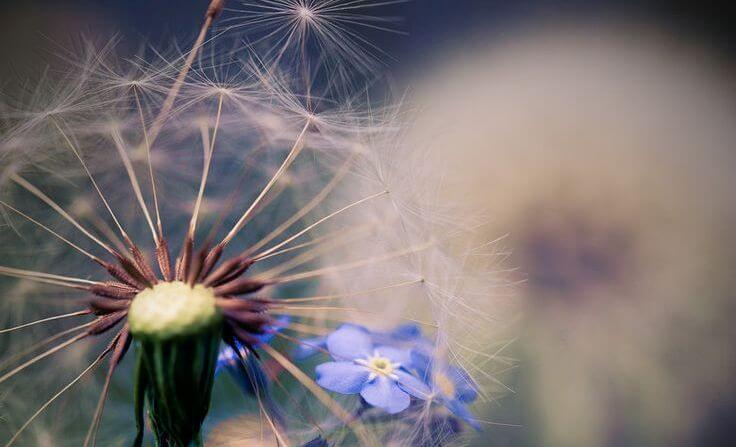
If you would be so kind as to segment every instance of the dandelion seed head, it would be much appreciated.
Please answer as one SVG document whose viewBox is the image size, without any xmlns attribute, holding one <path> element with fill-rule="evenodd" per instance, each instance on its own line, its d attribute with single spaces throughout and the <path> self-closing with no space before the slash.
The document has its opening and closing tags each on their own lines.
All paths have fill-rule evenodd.
<svg viewBox="0 0 736 447">
<path fill-rule="evenodd" d="M 211 324 L 214 319 L 219 318 L 219 314 L 215 303 L 215 296 L 213 290 L 198 284 L 193 288 L 182 282 L 164 282 L 155 285 L 138 293 L 131 302 L 129 317 L 131 332 L 135 335 L 151 336 L 164 338 L 185 335 L 189 333 L 198 331 L 200 327 Z"/>
<path fill-rule="evenodd" d="M 407 111 L 393 104 L 374 104 L 360 94 L 344 95 L 354 78 L 336 63 L 354 60 L 361 71 L 375 66 L 348 25 L 385 23 L 369 14 L 353 15 L 354 10 L 376 6 L 379 2 L 351 2 L 355 9 L 328 2 L 274 2 L 278 20 L 301 21 L 310 32 L 275 44 L 265 56 L 251 48 L 219 52 L 220 37 L 193 47 L 198 51 L 140 52 L 137 57 L 116 58 L 113 42 L 97 50 L 88 44 L 77 62 L 66 60 L 78 69 L 12 106 L 7 116 L 10 132 L 2 137 L 4 152 L 23 155 L 16 170 L 3 169 L 4 218 L 16 231 L 3 227 L 3 255 L 14 262 L 0 271 L 20 285 L 33 282 L 47 295 L 60 288 L 69 292 L 58 306 L 91 324 L 37 349 L 42 357 L 1 381 L 43 382 L 52 378 L 48 368 L 35 367 L 49 355 L 63 355 L 65 370 L 77 372 L 66 381 L 89 402 L 106 402 L 107 391 L 132 374 L 127 347 L 140 354 L 150 334 L 186 334 L 217 319 L 223 342 L 235 357 L 268 353 L 281 369 L 296 375 L 287 358 L 278 357 L 283 343 L 301 344 L 302 331 L 327 332 L 343 322 L 375 323 L 376 331 L 410 321 L 424 326 L 437 354 L 477 375 L 486 371 L 473 354 L 486 338 L 465 341 L 475 324 L 490 322 L 488 297 L 500 286 L 486 246 L 472 247 L 465 237 L 481 219 L 439 201 L 442 183 L 428 161 L 439 156 L 406 140 Z M 407 369 L 406 356 L 377 345 L 376 350 L 349 360 L 366 371 L 365 399 L 395 412 L 418 405 L 432 387 Z M 288 398 L 298 399 L 309 412 L 285 418 L 299 428 L 288 430 L 274 413 L 268 431 L 305 442 L 316 437 L 313 418 L 341 426 L 362 405 L 359 398 L 349 401 L 321 393 L 311 370 L 299 379 L 305 391 L 290 390 Z M 31 302 L 31 290 L 17 289 L 26 299 L 12 320 L 35 321 L 28 333 L 53 337 L 74 327 L 68 320 L 40 321 L 52 314 L 51 298 Z M 316 82 L 302 57 L 297 42 L 315 36 L 329 62 L 327 86 Z M 431 438 L 427 433 L 408 433 L 399 418 L 389 432 L 372 426 L 388 442 Z M 114 356 L 108 367 L 111 379 L 97 377 L 97 387 L 82 385 L 86 366 L 92 375 L 99 355 Z M 261 3 L 244 2 L 246 10 L 235 27 L 258 25 L 265 16 Z M 441 407 L 430 403 L 414 414 L 412 421 L 431 422 Z M 125 407 L 126 396 L 112 392 L 106 405 L 116 411 Z M 33 415 L 30 404 L 18 404 L 19 414 Z M 354 437 L 368 436 L 350 423 Z M 381 388 L 388 385 L 394 397 L 387 399 Z M 402 339 L 401 349 L 409 349 L 411 342 Z M 443 394 L 454 394 L 445 382 Z M 187 396 L 199 399 L 207 390 Z M 90 434 L 100 420 L 94 416 Z M 274 402 L 252 400 L 265 406 Z"/>
<path fill-rule="evenodd" d="M 622 408 L 647 402 L 647 414 L 637 414 L 634 433 L 645 419 L 648 431 L 669 438 L 675 425 L 681 434 L 692 430 L 698 411 L 684 395 L 703 392 L 702 381 L 664 358 L 681 350 L 704 353 L 698 346 L 713 346 L 727 339 L 683 329 L 682 323 L 721 325 L 713 315 L 723 311 L 719 280 L 713 281 L 713 272 L 703 276 L 703 265 L 720 265 L 726 250 L 716 247 L 726 233 L 719 222 L 732 221 L 733 207 L 724 203 L 734 159 L 723 151 L 734 129 L 720 125 L 734 113 L 733 80 L 718 67 L 722 62 L 678 36 L 663 37 L 662 30 L 618 24 L 592 29 L 575 29 L 557 23 L 497 40 L 484 50 L 450 51 L 439 69 L 427 67 L 428 78 L 419 88 L 418 103 L 429 113 L 419 118 L 415 139 L 462 149 L 442 169 L 455 162 L 469 183 L 450 185 L 443 192 L 489 212 L 487 234 L 510 233 L 503 243 L 514 250 L 505 254 L 520 270 L 501 272 L 516 281 L 526 314 L 522 345 L 532 350 L 521 362 L 533 376 L 518 385 L 534 398 L 525 409 L 539 415 L 548 444 L 591 445 L 608 441 L 611 430 L 622 431 Z M 555 393 L 561 383 L 574 383 L 574 392 Z M 712 359 L 694 353 L 700 366 L 712 365 Z M 602 370 L 612 386 L 600 387 Z M 576 423 L 583 417 L 591 422 L 583 429 Z M 685 334 L 684 338 L 673 342 L 672 333 Z M 703 320 L 693 315 L 714 312 Z M 643 79 L 657 80 L 655 89 Z M 691 67 L 683 72 L 673 67 Z"/>
</svg>

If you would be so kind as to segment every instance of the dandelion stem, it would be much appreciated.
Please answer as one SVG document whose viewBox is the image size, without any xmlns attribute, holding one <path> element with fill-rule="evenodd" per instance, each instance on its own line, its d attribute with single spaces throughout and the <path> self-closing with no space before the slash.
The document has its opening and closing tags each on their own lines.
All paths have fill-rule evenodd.
<svg viewBox="0 0 736 447">
<path fill-rule="evenodd" d="M 305 324 L 304 323 L 290 322 L 286 328 L 287 329 L 302 333 L 311 334 L 313 335 L 324 336 L 328 335 L 332 330 L 322 327 Z"/>
<path fill-rule="evenodd" d="M 307 242 L 303 243 L 281 250 L 272 253 L 259 259 L 261 261 L 273 257 L 280 255 L 303 248 L 315 245 L 320 243 L 330 238 L 334 234 L 332 233 L 327 235 L 319 237 Z"/>
<path fill-rule="evenodd" d="M 263 152 L 267 146 L 265 141 L 261 141 L 258 145 L 253 148 L 244 158 L 237 183 L 228 196 L 225 206 L 221 209 L 228 210 L 233 209 L 236 201 L 241 195 L 241 189 L 246 178 L 249 178 L 248 174 L 254 166 L 253 160 Z M 225 213 L 220 213 L 215 224 L 212 227 L 206 239 L 208 241 L 212 241 L 224 222 L 225 218 Z"/>
<path fill-rule="evenodd" d="M 3 201 L 0 201 L 0 205 L 2 205 L 28 220 L 51 234 L 76 250 L 86 256 L 93 260 L 99 259 L 98 258 L 80 247 L 47 226 L 16 208 Z"/>
<path fill-rule="evenodd" d="M 392 252 L 386 254 L 381 256 L 365 259 L 341 265 L 328 267 L 314 270 L 276 278 L 267 278 L 271 281 L 278 283 L 290 282 L 300 280 L 307 279 L 326 274 L 348 270 L 378 262 L 384 261 L 414 253 L 425 249 L 431 246 L 431 242 L 417 246 Z"/>
<path fill-rule="evenodd" d="M 151 218 L 140 188 L 137 177 L 129 157 L 125 149 L 125 144 L 122 135 L 117 127 L 113 127 L 111 130 L 112 139 L 126 170 L 132 187 L 137 200 L 143 212 L 152 233 L 153 239 L 157 246 L 160 244 L 159 239 Z"/>
<path fill-rule="evenodd" d="M 174 83 L 171 87 L 163 104 L 161 109 L 156 117 L 149 133 L 151 146 L 158 136 L 164 123 L 169 117 L 169 113 L 178 95 L 180 89 L 192 65 L 194 60 L 204 43 L 205 38 L 212 23 L 222 10 L 224 6 L 224 0 L 212 0 L 209 5 L 205 16 L 205 20 L 193 45 L 185 60 L 183 65 Z"/>
<path fill-rule="evenodd" d="M 202 132 L 202 138 L 204 153 L 204 158 L 203 169 L 198 193 L 189 227 L 189 237 L 193 239 L 195 234 L 196 226 L 205 189 L 210 169 L 218 130 L 220 123 L 223 100 L 223 94 L 219 94 L 216 118 L 211 140 L 208 138 L 207 129 L 203 127 Z"/>
<path fill-rule="evenodd" d="M 291 270 L 312 260 L 324 252 L 335 249 L 335 248 L 350 242 L 349 236 L 352 236 L 351 233 L 355 233 L 370 227 L 371 226 L 363 226 L 360 228 L 341 230 L 337 231 L 319 238 L 315 241 L 308 243 L 301 244 L 297 247 L 303 248 L 309 245 L 317 245 L 312 248 L 294 257 L 287 261 L 277 265 L 271 269 L 261 273 L 260 276 L 268 277 L 277 275 Z M 284 253 L 290 249 L 286 249 L 280 253 Z"/>
<path fill-rule="evenodd" d="M 332 218 L 356 206 L 375 198 L 388 194 L 388 191 L 382 191 L 352 203 L 320 219 L 314 223 L 308 226 L 299 232 L 283 241 L 275 246 L 257 255 L 252 259 L 256 260 L 260 260 L 311 230 Z"/>
<path fill-rule="evenodd" d="M 276 237 L 281 234 L 309 212 L 316 206 L 321 203 L 343 178 L 347 172 L 353 157 L 351 156 L 341 167 L 340 169 L 328 184 L 307 204 L 296 213 L 280 225 L 270 233 L 245 251 L 246 256 L 254 253 Z"/>
<path fill-rule="evenodd" d="M 9 176 L 11 180 L 28 191 L 29 192 L 45 203 L 84 234 L 86 236 L 107 251 L 115 256 L 118 256 L 116 251 L 93 235 L 80 224 L 60 206 L 40 190 L 15 173 L 14 173 Z"/>
<path fill-rule="evenodd" d="M 500 356 L 501 353 L 508 347 L 516 341 L 515 338 L 506 342 L 497 350 L 492 354 L 485 353 L 471 348 L 456 341 L 453 344 L 457 346 L 476 355 L 483 357 L 485 360 L 484 364 L 494 361 L 501 363 L 508 366 L 514 365 L 512 361 L 510 361 L 508 357 Z"/>
<path fill-rule="evenodd" d="M 282 175 L 287 170 L 294 160 L 299 154 L 304 146 L 304 138 L 308 129 L 311 124 L 311 120 L 307 120 L 307 122 L 298 136 L 295 142 L 287 156 L 279 168 L 256 198 L 235 225 L 220 243 L 221 246 L 227 245 L 232 239 L 242 228 L 253 211 Z"/>
<path fill-rule="evenodd" d="M 329 355 L 329 351 L 313 343 L 295 338 L 282 333 L 275 333 L 279 337 L 289 341 L 295 344 L 310 347 Z"/>
<path fill-rule="evenodd" d="M 0 383 L 2 383 L 27 367 L 62 349 L 88 336 L 88 332 L 84 332 L 75 336 L 68 340 L 38 355 L 27 361 L 0 377 Z"/>
<path fill-rule="evenodd" d="M 52 343 L 66 335 L 93 325 L 96 321 L 92 321 L 60 332 L 40 342 L 36 343 L 21 351 L 16 353 L 12 356 L 2 360 L 4 361 L 0 365 L 0 370 L 1 370 L 14 363 L 28 354 L 40 348 Z"/>
<path fill-rule="evenodd" d="M 289 400 L 293 406 L 299 413 L 300 417 L 309 425 L 313 426 L 320 434 L 325 434 L 322 428 L 306 410 L 303 407 L 286 387 L 278 377 L 273 378 L 274 383 L 282 390 Z"/>
<path fill-rule="evenodd" d="M 354 312 L 375 315 L 382 315 L 382 312 L 372 311 L 352 307 L 326 306 L 285 306 L 273 305 L 271 309 L 275 309 L 271 313 L 278 315 L 286 314 L 287 315 L 301 315 L 297 312 L 295 313 L 292 311 L 335 311 Z M 415 319 L 408 317 L 399 316 L 400 319 L 413 322 L 425 326 L 437 328 L 437 324 Z M 289 310 L 293 312 L 280 312 L 277 310 Z"/>
<path fill-rule="evenodd" d="M 269 416 L 267 411 L 259 395 L 257 394 L 260 411 L 266 419 L 273 433 L 277 440 L 279 446 L 289 447 L 290 443 L 285 439 L 285 435 L 280 432 L 270 416 Z"/>
<path fill-rule="evenodd" d="M 86 290 L 87 288 L 78 284 L 94 285 L 101 284 L 100 282 L 65 276 L 27 270 L 8 267 L 0 266 L 0 275 L 2 275 L 19 278 L 59 285 Z"/>
<path fill-rule="evenodd" d="M 374 224 L 366 224 L 354 228 L 342 229 L 330 232 L 306 242 L 273 252 L 258 259 L 259 261 L 263 261 L 266 259 L 277 256 L 303 248 L 320 244 L 326 241 L 330 241 L 336 238 L 343 238 L 352 233 L 357 233 L 374 227 Z"/>
<path fill-rule="evenodd" d="M 119 230 L 121 234 L 126 241 L 130 240 L 129 236 L 127 235 L 109 204 L 88 168 L 86 163 L 81 156 L 79 151 L 68 136 L 59 125 L 56 120 L 52 120 L 55 126 L 62 136 L 70 150 L 72 151 L 80 163 L 91 182 L 97 193 Z"/>
<path fill-rule="evenodd" d="M 264 344 L 259 346 L 291 374 L 296 379 L 311 392 L 315 395 L 320 402 L 347 425 L 356 435 L 360 440 L 363 445 L 372 446 L 376 446 L 380 445 L 373 435 L 358 421 L 351 420 L 350 414 L 338 403 L 333 399 L 327 393 L 292 362 L 283 355 L 268 344 Z"/>
<path fill-rule="evenodd" d="M 97 432 L 102 415 L 106 398 L 109 390 L 113 374 L 122 357 L 127 349 L 130 338 L 129 328 L 127 324 L 116 336 L 110 346 L 115 349 L 113 354 L 100 397 L 91 424 L 84 442 L 83 447 L 94 446 Z"/>
<path fill-rule="evenodd" d="M 92 312 L 89 310 L 83 310 L 66 314 L 53 316 L 27 323 L 22 324 L 17 326 L 1 330 L 0 329 L 0 334 L 12 332 L 17 330 L 51 321 L 78 316 L 87 315 Z"/>
<path fill-rule="evenodd" d="M 326 301 L 330 300 L 370 294 L 394 288 L 402 287 L 417 284 L 423 282 L 422 278 L 417 279 L 389 285 L 376 288 L 347 293 L 326 295 L 300 298 L 291 298 L 279 300 L 277 301 L 282 302 L 295 303 L 306 302 Z"/>
<path fill-rule="evenodd" d="M 90 371 L 100 363 L 105 356 L 109 353 L 113 346 L 114 345 L 110 345 L 85 369 L 74 379 L 70 383 L 65 386 L 47 401 L 18 429 L 10 440 L 5 445 L 5 447 L 9 447 L 17 440 L 20 435 L 44 410 L 60 396 L 86 375 Z"/>
<path fill-rule="evenodd" d="M 149 175 L 151 183 L 152 194 L 156 216 L 156 222 L 159 238 L 163 238 L 163 231 L 157 194 L 155 178 L 153 170 L 153 166 L 151 158 L 151 144 L 149 139 L 140 99 L 138 91 L 138 86 L 134 84 L 133 88 L 134 96 L 137 107 L 139 118 L 141 122 L 142 131 L 144 139 L 144 143 L 146 152 Z"/>
<path fill-rule="evenodd" d="M 92 225 L 102 234 L 107 237 L 110 242 L 118 249 L 120 253 L 125 253 L 127 257 L 131 258 L 128 252 L 128 247 L 126 247 L 120 239 L 115 233 L 113 229 L 96 213 L 90 209 L 88 217 L 91 221 Z"/>
</svg>

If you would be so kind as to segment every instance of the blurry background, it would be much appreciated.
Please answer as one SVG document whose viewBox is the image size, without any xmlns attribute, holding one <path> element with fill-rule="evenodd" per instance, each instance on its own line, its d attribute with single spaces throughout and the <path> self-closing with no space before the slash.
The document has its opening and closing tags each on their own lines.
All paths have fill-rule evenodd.
<svg viewBox="0 0 736 447">
<path fill-rule="evenodd" d="M 487 425 L 487 435 L 475 445 L 512 446 L 672 446 L 734 445 L 736 417 L 734 290 L 736 204 L 733 197 L 736 150 L 733 7 L 701 2 L 419 0 L 409 3 L 372 8 L 374 15 L 400 15 L 406 19 L 396 27 L 409 34 L 371 33 L 371 39 L 395 58 L 384 60 L 395 90 L 409 89 L 420 114 L 413 137 L 443 154 L 442 168 L 452 180 L 442 194 L 475 207 L 487 217 L 487 238 L 509 234 L 500 244 L 508 250 L 521 311 L 512 355 L 520 360 L 516 372 L 503 379 L 515 392 L 476 410 L 487 420 L 521 427 Z M 4 2 L 0 3 L 0 84 L 11 85 L 42 68 L 59 47 L 73 48 L 81 33 L 92 38 L 119 33 L 123 51 L 133 52 L 146 42 L 167 44 L 175 39 L 191 39 L 208 1 L 152 0 L 84 0 Z"/>
</svg>

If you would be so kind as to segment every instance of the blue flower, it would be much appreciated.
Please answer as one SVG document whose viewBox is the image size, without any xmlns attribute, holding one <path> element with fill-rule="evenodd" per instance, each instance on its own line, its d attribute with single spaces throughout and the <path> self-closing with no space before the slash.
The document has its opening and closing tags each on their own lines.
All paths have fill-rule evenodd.
<svg viewBox="0 0 736 447">
<path fill-rule="evenodd" d="M 234 340 L 235 345 L 240 352 L 236 353 L 231 346 L 223 345 L 220 350 L 216 367 L 216 374 L 225 369 L 231 372 L 239 370 L 238 365 L 241 365 L 241 359 L 247 359 L 250 355 L 247 348 L 236 340 Z M 274 338 L 275 334 L 285 327 L 290 323 L 290 317 L 285 316 L 278 318 L 272 325 L 264 327 L 264 333 L 256 336 L 258 343 L 254 347 L 264 343 L 268 343 Z"/>
<path fill-rule="evenodd" d="M 466 405 L 476 400 L 478 394 L 474 383 L 470 376 L 462 369 L 456 366 L 448 364 L 444 359 L 431 357 L 424 349 L 414 349 L 411 353 L 411 365 L 431 388 L 431 398 L 446 408 L 453 414 L 464 421 L 477 430 L 481 429 L 480 425 Z"/>
<path fill-rule="evenodd" d="M 226 370 L 245 395 L 254 397 L 258 397 L 261 401 L 271 412 L 278 421 L 281 417 L 280 411 L 270 395 L 268 377 L 253 353 L 238 341 L 233 340 L 237 353 L 231 346 L 223 345 L 220 350 L 217 361 L 216 370 L 216 375 Z M 263 334 L 258 336 L 258 343 L 254 347 L 271 341 L 277 332 L 288 325 L 290 321 L 290 317 L 283 317 L 276 320 L 274 324 L 266 328 Z"/>
<path fill-rule="evenodd" d="M 410 406 L 410 396 L 425 400 L 430 394 L 429 386 L 410 374 L 402 365 L 408 364 L 411 360 L 409 351 L 389 346 L 374 346 L 370 333 L 363 328 L 352 326 L 343 326 L 328 336 L 325 343 L 330 355 L 337 361 L 320 364 L 316 367 L 317 383 L 328 390 L 344 394 L 359 394 L 370 405 L 381 408 L 392 414 L 400 412 Z"/>
</svg>

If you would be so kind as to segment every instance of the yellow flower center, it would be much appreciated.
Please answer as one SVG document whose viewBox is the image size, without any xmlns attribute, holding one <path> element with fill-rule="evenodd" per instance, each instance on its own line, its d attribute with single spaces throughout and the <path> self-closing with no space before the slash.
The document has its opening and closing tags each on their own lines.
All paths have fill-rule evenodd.
<svg viewBox="0 0 736 447">
<path fill-rule="evenodd" d="M 387 375 L 392 373 L 394 369 L 393 365 L 389 359 L 382 357 L 373 357 L 369 359 L 369 367 L 376 371 Z"/>
<path fill-rule="evenodd" d="M 380 374 L 395 380 L 398 380 L 398 376 L 394 374 L 394 371 L 400 367 L 402 363 L 394 363 L 388 358 L 382 357 L 378 351 L 375 351 L 374 354 L 366 359 L 354 359 L 355 363 L 362 365 L 371 370 L 369 380 L 372 380 Z"/>
<path fill-rule="evenodd" d="M 454 397 L 456 391 L 455 386 L 452 380 L 446 375 L 442 373 L 435 373 L 434 380 L 435 384 L 442 394 L 449 397 Z"/>
<path fill-rule="evenodd" d="M 196 333 L 222 318 L 215 304 L 214 290 L 199 284 L 192 286 L 179 281 L 158 283 L 151 288 L 146 288 L 135 296 L 129 310 L 128 319 L 132 334 L 136 336 L 147 336 L 161 339 L 181 335 L 186 335 Z"/>
</svg>

